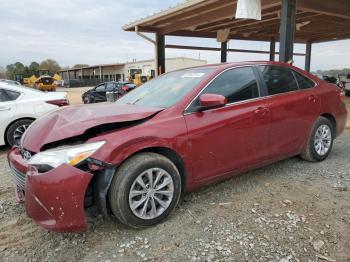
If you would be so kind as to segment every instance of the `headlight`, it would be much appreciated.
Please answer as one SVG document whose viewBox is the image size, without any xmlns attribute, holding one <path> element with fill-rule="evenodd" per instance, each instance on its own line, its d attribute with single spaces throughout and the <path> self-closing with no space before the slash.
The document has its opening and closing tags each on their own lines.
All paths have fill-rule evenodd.
<svg viewBox="0 0 350 262">
<path fill-rule="evenodd" d="M 33 156 L 28 162 L 29 165 L 42 166 L 50 166 L 54 168 L 58 167 L 60 165 L 65 163 L 74 166 L 86 159 L 96 151 L 105 144 L 105 141 L 95 142 L 86 144 L 82 144 L 73 146 L 67 146 L 49 150 L 41 152 Z"/>
</svg>

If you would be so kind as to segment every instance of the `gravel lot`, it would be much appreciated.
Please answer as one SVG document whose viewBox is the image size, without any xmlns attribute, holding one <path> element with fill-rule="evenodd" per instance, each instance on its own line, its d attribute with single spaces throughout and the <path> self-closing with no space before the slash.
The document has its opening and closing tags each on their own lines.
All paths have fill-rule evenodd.
<svg viewBox="0 0 350 262">
<path fill-rule="evenodd" d="M 248 173 L 184 196 L 180 202 L 179 206 L 167 221 L 155 227 L 143 230 L 132 230 L 124 227 L 112 219 L 104 222 L 102 218 L 96 218 L 85 233 L 60 234 L 49 232 L 39 227 L 32 221 L 26 217 L 24 207 L 15 201 L 12 183 L 6 161 L 6 147 L 0 151 L 0 261 L 72 261 L 76 260 L 91 261 L 284 261 L 350 261 L 350 132 L 346 131 L 335 143 L 333 151 L 329 158 L 321 163 L 308 163 L 296 157 Z"/>
</svg>

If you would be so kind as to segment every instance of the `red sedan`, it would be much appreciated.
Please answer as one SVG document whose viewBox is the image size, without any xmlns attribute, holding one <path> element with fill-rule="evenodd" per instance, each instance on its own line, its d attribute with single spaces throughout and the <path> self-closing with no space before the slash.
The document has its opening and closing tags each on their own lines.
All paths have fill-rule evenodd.
<svg viewBox="0 0 350 262">
<path fill-rule="evenodd" d="M 141 86 L 114 103 L 107 103 L 66 107 L 49 114 L 34 122 L 23 137 L 20 146 L 11 150 L 8 157 L 11 169 L 15 180 L 18 197 L 25 201 L 27 214 L 43 227 L 56 231 L 77 231 L 86 229 L 85 209 L 94 206 L 105 216 L 112 214 L 122 223 L 132 227 L 143 227 L 155 225 L 167 217 L 176 206 L 183 191 L 190 191 L 206 184 L 284 159 L 298 155 L 309 161 L 322 161 L 330 154 L 334 139 L 344 130 L 347 114 L 343 101 L 344 95 L 340 89 L 298 68 L 283 63 L 261 62 L 246 62 L 229 64 L 211 65 L 181 70 L 165 74 Z"/>
</svg>

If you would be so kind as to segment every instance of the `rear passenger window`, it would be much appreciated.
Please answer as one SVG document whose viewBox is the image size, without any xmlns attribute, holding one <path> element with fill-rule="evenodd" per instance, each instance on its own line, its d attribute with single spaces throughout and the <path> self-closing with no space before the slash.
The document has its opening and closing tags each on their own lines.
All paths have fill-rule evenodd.
<svg viewBox="0 0 350 262">
<path fill-rule="evenodd" d="M 257 83 L 252 67 L 243 67 L 229 70 L 224 72 L 215 79 L 200 95 L 209 93 L 222 95 L 227 98 L 229 104 L 230 103 L 237 102 L 255 98 L 259 96 L 258 88 Z M 199 106 L 199 98 L 198 98 L 192 106 Z"/>
<path fill-rule="evenodd" d="M 315 86 L 315 83 L 310 79 L 297 72 L 293 71 L 294 74 L 296 78 L 298 83 L 299 89 L 306 89 L 311 88 Z"/>
<path fill-rule="evenodd" d="M 272 95 L 294 91 L 298 90 L 298 86 L 296 81 L 293 75 L 291 70 L 288 68 L 277 66 L 259 66 L 264 81 L 268 90 L 268 95 Z"/>
<path fill-rule="evenodd" d="M 14 101 L 15 100 L 20 96 L 20 93 L 18 92 L 8 90 L 4 89 L 0 89 L 0 102 Z"/>
</svg>

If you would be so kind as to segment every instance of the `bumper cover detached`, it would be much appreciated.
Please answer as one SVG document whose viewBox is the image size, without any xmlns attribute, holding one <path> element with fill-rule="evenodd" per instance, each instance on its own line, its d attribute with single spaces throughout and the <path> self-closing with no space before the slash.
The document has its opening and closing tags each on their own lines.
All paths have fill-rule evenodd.
<svg viewBox="0 0 350 262">
<path fill-rule="evenodd" d="M 87 187 L 92 177 L 92 174 L 80 170 L 69 165 L 64 164 L 56 168 L 45 173 L 39 173 L 35 167 L 29 167 L 26 178 L 25 201 L 26 210 L 27 214 L 41 226 L 47 229 L 58 232 L 79 231 L 85 230 L 87 226 L 84 213 L 84 198 Z"/>
</svg>

